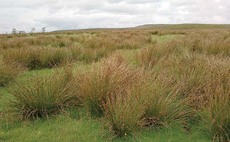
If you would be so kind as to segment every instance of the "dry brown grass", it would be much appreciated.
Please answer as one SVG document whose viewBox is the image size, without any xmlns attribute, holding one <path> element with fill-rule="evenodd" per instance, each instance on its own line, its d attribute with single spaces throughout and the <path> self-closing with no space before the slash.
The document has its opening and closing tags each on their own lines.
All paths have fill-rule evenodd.
<svg viewBox="0 0 230 142">
<path fill-rule="evenodd" d="M 111 57 L 110 59 L 102 61 L 102 63 L 98 65 L 97 63 L 94 67 L 93 67 L 91 71 L 87 72 L 81 76 L 81 85 L 80 83 L 81 92 L 84 98 L 85 106 L 88 108 L 92 115 L 101 116 L 104 114 L 103 106 L 101 105 L 106 102 L 106 98 L 109 97 L 115 97 L 117 91 L 127 88 L 129 86 L 140 78 L 140 71 L 137 70 L 130 67 L 125 63 L 121 57 L 118 57 L 114 56 L 116 57 Z"/>
<path fill-rule="evenodd" d="M 25 72 L 25 68 L 22 66 L 18 64 L 13 62 L 9 63 L 0 62 L 0 87 L 5 86 L 16 79 L 16 77 L 20 75 L 24 70 Z"/>
<path fill-rule="evenodd" d="M 57 72 L 50 76 L 37 76 L 28 80 L 24 82 L 19 82 L 21 81 L 15 83 L 10 87 L 9 91 L 13 96 L 10 102 L 10 111 L 17 117 L 23 120 L 28 119 L 34 119 L 42 117 L 43 118 L 47 118 L 53 115 L 55 115 L 65 111 L 67 109 L 72 107 L 79 106 L 81 102 L 78 92 L 77 88 L 72 72 L 71 68 L 67 68 L 63 70 L 58 72 Z"/>
</svg>

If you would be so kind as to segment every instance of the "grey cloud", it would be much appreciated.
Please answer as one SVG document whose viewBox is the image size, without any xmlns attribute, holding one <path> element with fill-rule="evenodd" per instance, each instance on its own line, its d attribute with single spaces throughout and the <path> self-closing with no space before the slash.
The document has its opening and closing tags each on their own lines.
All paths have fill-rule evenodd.
<svg viewBox="0 0 230 142">
<path fill-rule="evenodd" d="M 122 27 L 133 26 L 150 23 L 230 23 L 230 5 L 230 1 L 218 0 L 146 0 L 99 0 L 95 1 L 91 0 L 45 0 L 47 1 L 35 0 L 31 1 L 25 0 L 0 0 L 0 33 L 6 32 L 10 32 L 12 28 L 28 31 L 33 27 L 39 29 L 44 26 L 47 26 L 49 31 L 61 29 L 82 28 L 111 27 Z"/>
<path fill-rule="evenodd" d="M 159 1 L 161 0 L 124 0 L 126 1 L 122 0 L 107 0 L 108 2 L 115 3 L 122 2 L 136 4 L 150 3 L 160 2 Z"/>
<path fill-rule="evenodd" d="M 44 1 L 40 0 L 29 0 L 31 1 L 25 0 L 0 0 L 1 3 L 0 8 L 35 8 L 48 5 L 55 5 L 57 4 L 57 0 L 48 0 Z"/>
</svg>

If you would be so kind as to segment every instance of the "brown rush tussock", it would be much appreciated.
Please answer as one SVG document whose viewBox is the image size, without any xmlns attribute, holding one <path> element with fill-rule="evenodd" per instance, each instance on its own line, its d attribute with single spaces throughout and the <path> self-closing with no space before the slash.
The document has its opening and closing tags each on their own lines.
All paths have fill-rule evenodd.
<svg viewBox="0 0 230 142">
<path fill-rule="evenodd" d="M 80 105 L 80 98 L 77 93 L 77 89 L 71 72 L 67 69 L 59 72 L 57 72 L 53 75 L 49 76 L 37 76 L 24 82 L 20 82 L 14 83 L 11 87 L 9 91 L 14 97 L 10 103 L 11 111 L 22 119 L 35 119 L 41 117 L 46 118 L 52 115 L 58 114 L 64 111 L 68 108 Z"/>
</svg>

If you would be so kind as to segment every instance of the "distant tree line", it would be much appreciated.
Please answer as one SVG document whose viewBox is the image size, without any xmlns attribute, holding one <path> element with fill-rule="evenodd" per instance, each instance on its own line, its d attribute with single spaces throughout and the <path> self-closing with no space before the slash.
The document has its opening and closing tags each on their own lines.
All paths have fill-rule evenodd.
<svg viewBox="0 0 230 142">
<path fill-rule="evenodd" d="M 23 31 L 20 31 L 15 28 L 13 28 L 11 34 L 24 34 L 27 32 Z M 32 27 L 30 33 L 29 31 L 30 34 L 35 33 L 36 29 L 36 28 L 33 27 L 33 29 Z M 42 27 L 44 28 L 41 28 L 41 32 L 44 33 L 46 32 L 46 27 Z"/>
</svg>

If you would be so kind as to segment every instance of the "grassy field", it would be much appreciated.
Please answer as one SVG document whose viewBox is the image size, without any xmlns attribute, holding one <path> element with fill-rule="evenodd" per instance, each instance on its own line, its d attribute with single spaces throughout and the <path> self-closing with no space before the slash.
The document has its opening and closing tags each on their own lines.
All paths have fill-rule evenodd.
<svg viewBox="0 0 230 142">
<path fill-rule="evenodd" d="M 48 33 L 44 33 L 5 35 L 0 35 L 0 141 L 13 142 L 52 142 L 56 141 L 65 142 L 92 141 L 99 142 L 110 141 L 119 142 L 123 141 L 170 142 L 186 141 L 209 142 L 213 141 L 222 142 L 230 141 L 230 32 L 229 25 L 188 25 L 147 25 L 135 28 L 123 29 L 97 29 L 73 31 L 60 31 Z"/>
</svg>

